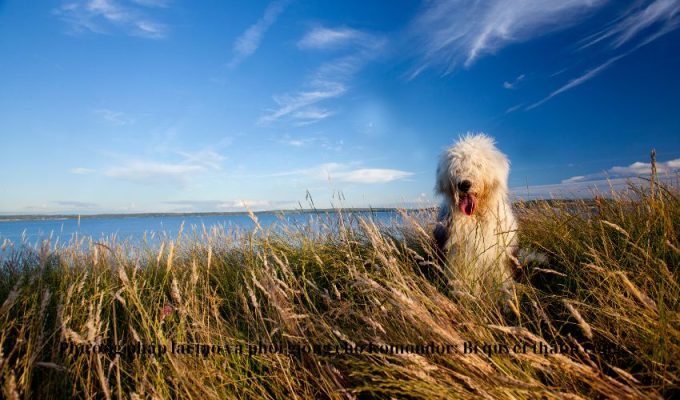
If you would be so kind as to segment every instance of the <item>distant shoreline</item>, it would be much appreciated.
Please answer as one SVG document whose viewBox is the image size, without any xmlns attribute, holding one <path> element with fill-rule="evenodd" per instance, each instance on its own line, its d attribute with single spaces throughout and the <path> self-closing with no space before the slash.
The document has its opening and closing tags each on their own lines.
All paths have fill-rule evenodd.
<svg viewBox="0 0 680 400">
<path fill-rule="evenodd" d="M 247 215 L 248 211 L 231 211 L 229 212 L 170 212 L 148 213 L 113 213 L 91 214 L 52 214 L 48 215 L 36 214 L 12 215 L 0 215 L 0 222 L 36 220 L 34 221 L 53 220 L 86 219 L 105 218 L 133 218 L 156 217 L 186 217 L 209 216 L 222 216 Z M 278 210 L 254 211 L 253 214 L 279 214 L 322 213 L 353 212 L 394 212 L 401 208 L 373 208 L 367 207 L 365 208 L 322 209 L 300 210 Z M 424 210 L 425 208 L 412 210 Z"/>
<path fill-rule="evenodd" d="M 18 221 L 67 220 L 72 219 L 119 218 L 170 217 L 224 216 L 248 215 L 248 211 L 231 211 L 227 212 L 163 212 L 141 213 L 112 213 L 90 214 L 44 214 L 0 215 L 0 222 Z M 400 210 L 406 209 L 410 211 L 422 211 L 435 209 L 436 207 L 407 208 L 401 207 L 359 207 L 355 208 L 328 208 L 306 209 L 286 209 L 255 211 L 253 213 L 257 215 L 266 214 L 291 214 L 314 213 L 362 212 L 394 212 Z M 552 204 L 562 203 L 581 202 L 591 205 L 594 203 L 594 199 L 588 198 L 576 198 L 572 199 L 532 199 L 521 202 L 527 205 L 543 203 Z"/>
</svg>

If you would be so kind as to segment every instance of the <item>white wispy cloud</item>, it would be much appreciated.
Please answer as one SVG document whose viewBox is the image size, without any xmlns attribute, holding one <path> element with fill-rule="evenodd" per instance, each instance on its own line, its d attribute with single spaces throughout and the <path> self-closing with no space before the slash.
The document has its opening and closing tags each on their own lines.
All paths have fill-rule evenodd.
<svg viewBox="0 0 680 400">
<path fill-rule="evenodd" d="M 132 124 L 135 122 L 135 118 L 128 114 L 120 111 L 116 111 L 109 109 L 94 109 L 93 113 L 112 125 L 120 126 Z"/>
<path fill-rule="evenodd" d="M 320 65 L 317 69 L 309 78 L 303 89 L 291 94 L 272 96 L 278 107 L 269 111 L 259 119 L 258 123 L 265 126 L 285 117 L 294 120 L 296 125 L 306 125 L 320 121 L 334 114 L 333 111 L 316 106 L 317 103 L 339 97 L 347 92 L 352 77 L 365 66 L 368 61 L 377 56 L 387 41 L 384 37 L 357 30 L 352 30 L 356 36 L 363 39 L 354 41 L 347 54 L 333 59 Z M 320 39 L 321 36 L 333 36 L 327 33 L 319 34 L 319 30 L 336 31 L 325 28 L 314 28 L 311 32 L 306 34 L 300 42 L 307 42 L 308 46 L 300 46 L 306 49 L 318 49 L 322 47 L 321 43 L 328 44 L 341 39 Z M 316 45 L 312 46 L 313 41 Z M 309 39 L 313 37 L 317 39 Z"/>
<path fill-rule="evenodd" d="M 82 174 L 87 174 L 95 172 L 95 170 L 93 169 L 82 167 L 76 167 L 69 170 L 69 172 L 73 174 L 84 175 Z"/>
<path fill-rule="evenodd" d="M 338 28 L 316 27 L 308 32 L 299 40 L 298 47 L 302 49 L 323 49 L 336 48 L 357 42 L 357 41 L 366 39 L 371 40 L 371 36 L 364 33 L 364 32 L 354 29 L 344 27 Z"/>
<path fill-rule="evenodd" d="M 556 184 L 538 185 L 510 188 L 512 198 L 531 199 L 564 198 L 588 198 L 594 195 L 608 196 L 613 192 L 618 192 L 628 189 L 631 185 L 648 187 L 649 183 L 648 179 L 651 173 L 651 163 L 637 161 L 626 166 L 614 166 L 603 171 L 570 177 Z M 678 174 L 680 174 L 680 158 L 656 163 L 658 181 L 673 185 L 677 185 Z"/>
<path fill-rule="evenodd" d="M 229 64 L 232 68 L 239 64 L 245 59 L 255 53 L 258 48 L 265 33 L 276 21 L 287 5 L 289 1 L 274 1 L 267 6 L 263 15 L 259 20 L 244 31 L 235 41 L 233 45 L 233 56 Z"/>
<path fill-rule="evenodd" d="M 167 2 L 144 0 L 131 1 L 113 0 L 70 0 L 64 2 L 57 8 L 53 12 L 69 25 L 72 32 L 79 33 L 85 32 L 104 33 L 122 32 L 127 35 L 155 39 L 161 39 L 167 36 L 168 29 L 166 25 L 155 20 L 148 16 L 147 8 L 167 7 Z"/>
<path fill-rule="evenodd" d="M 261 209 L 266 209 L 272 207 L 273 202 L 269 200 L 262 200 L 245 199 L 241 200 L 222 201 L 217 204 L 216 207 L 221 210 L 243 210 L 248 209 L 252 210 Z"/>
<path fill-rule="evenodd" d="M 295 137 L 292 137 L 287 134 L 282 137 L 277 139 L 276 142 L 285 145 L 299 148 L 315 146 L 327 150 L 340 151 L 344 144 L 343 140 L 332 141 L 328 138 L 324 136 Z"/>
<path fill-rule="evenodd" d="M 226 158 L 216 151 L 209 147 L 196 151 L 177 151 L 177 154 L 181 155 L 184 159 L 183 164 L 191 164 L 215 170 L 221 169 L 221 164 Z"/>
<path fill-rule="evenodd" d="M 482 2 L 462 0 L 427 1 L 425 8 L 414 20 L 411 30 L 416 39 L 421 60 L 411 77 L 417 75 L 426 68 L 435 67 L 443 68 L 446 74 L 461 64 L 468 67 L 481 57 L 495 52 L 513 43 L 524 42 L 569 26 L 602 5 L 607 0 L 564 0 L 560 1 L 546 0 L 491 0 Z"/>
<path fill-rule="evenodd" d="M 306 138 L 298 137 L 294 138 L 286 134 L 281 138 L 277 139 L 277 143 L 278 143 L 294 147 L 305 147 L 313 144 L 320 140 L 319 138 L 313 137 L 304 137 Z"/>
<path fill-rule="evenodd" d="M 344 182 L 361 183 L 384 183 L 402 179 L 413 175 L 413 173 L 405 171 L 393 169 L 364 168 L 350 171 L 336 173 L 339 180 Z"/>
<path fill-rule="evenodd" d="M 571 177 L 562 181 L 563 184 L 569 183 L 593 181 L 616 178 L 626 178 L 644 176 L 650 175 L 652 171 L 651 163 L 641 162 L 637 161 L 627 166 L 615 166 L 603 171 L 585 175 Z M 680 158 L 656 163 L 657 173 L 660 175 L 671 174 L 680 172 Z"/>
<path fill-rule="evenodd" d="M 518 187 L 514 187 L 509 190 L 510 196 L 513 200 L 520 199 L 526 200 L 537 199 L 552 199 L 591 198 L 595 195 L 605 196 L 610 195 L 612 191 L 619 192 L 627 189 L 631 183 L 637 185 L 644 185 L 649 183 L 641 179 L 632 177 L 634 178 L 624 178 L 604 179 L 588 181 L 574 181 L 555 184 L 538 185 Z"/>
<path fill-rule="evenodd" d="M 514 112 L 520 109 L 524 104 L 522 103 L 509 107 L 510 108 L 506 109 L 505 114 L 509 114 Z"/>
<path fill-rule="evenodd" d="M 226 200 L 182 200 L 166 201 L 162 203 L 164 204 L 175 206 L 172 211 L 179 212 L 223 212 L 244 211 L 248 210 L 257 211 L 277 209 L 288 208 L 294 208 L 297 204 L 291 201 L 281 200 L 247 199 L 230 199 Z"/>
<path fill-rule="evenodd" d="M 285 139 L 280 141 L 280 143 L 295 147 L 303 147 L 307 145 L 313 141 L 310 139 Z"/>
<path fill-rule="evenodd" d="M 566 183 L 571 183 L 584 181 L 586 178 L 586 176 L 576 176 L 569 178 L 562 181 L 561 183 L 565 184 Z"/>
<path fill-rule="evenodd" d="M 588 70 L 580 76 L 572 79 L 562 86 L 541 100 L 528 106 L 525 110 L 531 110 L 543 104 L 558 95 L 576 87 L 594 78 L 620 59 L 627 56 L 636 50 L 650 43 L 668 33 L 680 27 L 680 3 L 676 0 L 654 0 L 638 2 L 634 7 L 630 7 L 624 15 L 619 20 L 603 30 L 585 39 L 586 43 L 578 49 L 582 50 L 600 43 L 607 43 L 605 50 L 609 49 L 611 53 L 618 54 L 611 57 L 603 63 Z M 623 47 L 627 44 L 631 45 Z"/>
<path fill-rule="evenodd" d="M 512 81 L 505 81 L 502 86 L 506 89 L 515 89 L 520 82 L 525 79 L 525 74 L 522 74 L 518 76 Z"/>
<path fill-rule="evenodd" d="M 138 183 L 151 184 L 166 184 L 170 183 L 187 184 L 208 173 L 220 171 L 225 157 L 219 153 L 218 149 L 227 145 L 220 143 L 197 150 L 164 150 L 156 154 L 155 158 L 145 157 L 127 157 L 117 164 L 103 170 L 104 175 L 109 177 Z"/>
<path fill-rule="evenodd" d="M 485 55 L 494 53 L 511 44 L 523 42 L 574 25 L 584 19 L 610 0 L 570 0 L 562 1 L 540 0 L 492 0 L 481 2 L 474 2 L 462 0 L 444 0 L 428 3 L 412 23 L 411 32 L 415 37 L 420 60 L 410 77 L 415 77 L 424 70 L 430 68 L 440 68 L 447 74 L 459 66 L 470 67 L 474 62 Z M 598 32 L 581 40 L 580 50 L 599 44 L 605 44 L 604 52 L 608 57 L 569 80 L 540 100 L 529 104 L 524 110 L 531 110 L 542 105 L 556 96 L 584 84 L 599 75 L 623 57 L 680 27 L 680 2 L 676 0 L 640 0 L 629 6 L 621 16 Z M 504 89 L 512 89 L 524 78 L 521 74 L 516 80 L 503 82 Z M 516 111 L 519 107 L 511 107 L 506 114 Z M 567 69 L 562 69 L 550 77 L 563 73 Z"/>
<path fill-rule="evenodd" d="M 530 110 L 540 106 L 556 96 L 580 85 L 595 77 L 608 68 L 614 63 L 623 57 L 627 55 L 627 53 L 613 57 L 602 64 L 592 69 L 587 71 L 582 75 L 571 80 L 561 87 L 551 93 L 541 100 L 526 107 L 526 110 Z"/>
<path fill-rule="evenodd" d="M 147 20 L 139 20 L 134 23 L 138 33 L 137 35 L 140 36 L 157 39 L 164 38 L 166 35 L 166 29 L 165 25 L 153 21 Z"/>
<path fill-rule="evenodd" d="M 317 118 L 309 118 L 309 114 L 305 114 L 299 110 L 317 103 L 321 101 L 337 97 L 345 93 L 346 89 L 344 84 L 337 82 L 328 82 L 320 81 L 312 84 L 313 88 L 290 95 L 274 96 L 274 100 L 279 107 L 260 118 L 259 123 L 265 125 L 273 122 L 285 116 L 295 113 L 294 116 L 303 116 L 305 121 L 315 122 L 325 118 L 331 115 L 330 113 L 319 114 Z"/>
<path fill-rule="evenodd" d="M 588 38 L 586 44 L 582 48 L 589 47 L 597 43 L 605 41 L 609 42 L 610 46 L 617 48 L 642 36 L 639 44 L 645 44 L 677 28 L 680 23 L 680 3 L 676 0 L 654 0 L 650 2 L 638 2 L 635 6 L 630 8 L 623 18 L 616 23 Z"/>
<path fill-rule="evenodd" d="M 330 180 L 339 182 L 367 184 L 374 183 L 386 183 L 406 178 L 414 174 L 411 172 L 394 169 L 376 168 L 357 168 L 356 163 L 342 164 L 344 163 L 325 163 L 310 168 L 302 169 L 274 174 L 273 176 L 301 176 L 317 180 Z"/>
<path fill-rule="evenodd" d="M 296 125 L 298 126 L 302 126 L 311 124 L 327 118 L 333 115 L 335 113 L 329 110 L 318 108 L 311 108 L 300 111 L 293 113 L 292 117 L 297 120 Z"/>
</svg>

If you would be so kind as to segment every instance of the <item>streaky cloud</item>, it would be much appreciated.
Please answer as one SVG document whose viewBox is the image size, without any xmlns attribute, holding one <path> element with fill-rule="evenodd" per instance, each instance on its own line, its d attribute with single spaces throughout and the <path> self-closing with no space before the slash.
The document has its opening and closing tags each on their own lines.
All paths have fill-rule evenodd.
<svg viewBox="0 0 680 400">
<path fill-rule="evenodd" d="M 556 184 L 538 185 L 510 188 L 511 197 L 524 200 L 558 198 L 590 198 L 596 196 L 608 196 L 614 191 L 618 192 L 628 189 L 631 184 L 635 186 L 649 186 L 649 178 L 652 172 L 651 163 L 637 161 L 625 166 L 614 166 L 602 171 L 570 177 Z M 672 185 L 677 185 L 678 174 L 680 174 L 680 157 L 663 162 L 656 162 L 657 180 Z"/>
<path fill-rule="evenodd" d="M 82 175 L 92 173 L 96 171 L 93 169 L 82 167 L 76 167 L 69 170 L 70 173 L 78 175 Z"/>
<path fill-rule="evenodd" d="M 346 89 L 344 84 L 336 82 L 327 82 L 321 81 L 315 83 L 313 89 L 299 92 L 293 95 L 274 96 L 274 100 L 279 106 L 279 108 L 260 118 L 259 123 L 262 125 L 266 125 L 292 113 L 297 116 L 301 116 L 304 121 L 317 121 L 332 115 L 328 112 L 317 115 L 315 118 L 310 118 L 310 115 L 297 110 L 299 110 L 321 101 L 337 97 L 345 93 Z"/>
<path fill-rule="evenodd" d="M 386 183 L 406 178 L 412 176 L 412 172 L 394 169 L 382 168 L 357 168 L 357 163 L 342 163 L 332 162 L 322 164 L 309 168 L 283 172 L 272 175 L 280 177 L 285 176 L 300 176 L 309 178 L 315 180 L 328 180 L 349 183 L 358 183 L 362 184 L 379 183 Z"/>
<path fill-rule="evenodd" d="M 83 0 L 79 1 L 65 1 L 52 12 L 69 25 L 72 32 L 79 33 L 88 32 L 102 34 L 118 31 L 130 36 L 134 36 L 151 39 L 162 39 L 167 36 L 168 30 L 166 25 L 150 18 L 146 9 L 150 8 L 167 7 L 167 3 L 153 0 L 122 1 L 110 0 Z"/>
<path fill-rule="evenodd" d="M 340 47 L 357 41 L 368 38 L 366 34 L 358 30 L 345 27 L 339 28 L 316 27 L 305 34 L 305 35 L 297 44 L 300 49 L 327 49 Z"/>
<path fill-rule="evenodd" d="M 525 104 L 521 103 L 510 107 L 506 109 L 505 114 L 510 114 L 520 109 L 520 108 Z"/>
<path fill-rule="evenodd" d="M 413 173 L 405 171 L 393 169 L 364 168 L 345 172 L 339 172 L 338 179 L 344 182 L 359 183 L 384 183 L 402 179 L 413 175 Z"/>
<path fill-rule="evenodd" d="M 236 66 L 256 52 L 259 47 L 263 37 L 266 32 L 275 22 L 288 4 L 288 1 L 274 1 L 267 6 L 263 15 L 259 20 L 244 31 L 235 41 L 233 45 L 233 57 L 229 64 L 230 68 Z"/>
<path fill-rule="evenodd" d="M 641 2 L 635 7 L 631 7 L 626 14 L 613 25 L 588 38 L 588 42 L 581 47 L 581 49 L 589 47 L 604 41 L 609 41 L 610 46 L 614 48 L 618 48 L 629 42 L 633 41 L 640 36 L 645 36 L 641 40 L 639 45 L 643 45 L 677 28 L 680 23 L 680 3 L 676 0 L 655 0 L 650 2 Z"/>
<path fill-rule="evenodd" d="M 618 60 L 627 56 L 642 47 L 671 32 L 680 27 L 680 2 L 676 0 L 654 0 L 645 7 L 631 8 L 628 14 L 608 29 L 599 33 L 580 49 L 584 49 L 602 41 L 611 40 L 610 47 L 616 50 L 626 43 L 630 42 L 634 44 L 626 50 L 580 76 L 571 80 L 541 100 L 528 106 L 525 110 L 531 110 L 545 103 L 556 96 L 582 84 L 598 75 Z M 635 41 L 638 36 L 643 36 L 639 40 Z"/>
<path fill-rule="evenodd" d="M 178 212 L 243 212 L 249 210 L 255 211 L 268 210 L 280 208 L 293 208 L 296 203 L 291 201 L 283 200 L 274 201 L 261 199 L 226 199 L 222 200 L 185 200 L 165 201 L 164 204 L 175 206 L 173 211 Z"/>
<path fill-rule="evenodd" d="M 308 125 L 320 121 L 333 115 L 335 111 L 324 108 L 320 110 L 316 103 L 339 97 L 347 92 L 351 78 L 357 74 L 367 63 L 377 55 L 387 42 L 384 37 L 357 30 L 352 30 L 353 34 L 363 39 L 354 41 L 347 54 L 322 63 L 308 79 L 303 88 L 293 94 L 276 95 L 272 97 L 279 107 L 269 111 L 258 119 L 258 125 L 269 125 L 285 117 L 292 119 L 297 126 Z M 306 39 L 318 43 L 323 42 L 327 45 L 330 39 L 320 39 L 319 36 L 329 36 L 329 30 L 322 33 L 309 33 L 300 41 L 302 42 L 311 35 L 317 39 Z M 315 28 L 312 32 L 317 31 L 324 28 Z M 351 28 L 341 28 L 349 30 Z"/>
<path fill-rule="evenodd" d="M 120 126 L 132 124 L 135 122 L 135 118 L 132 116 L 123 112 L 104 108 L 93 110 L 93 113 L 112 125 Z"/>
<path fill-rule="evenodd" d="M 461 0 L 444 0 L 428 2 L 424 9 L 414 20 L 411 27 L 411 35 L 415 37 L 418 48 L 414 49 L 420 60 L 410 77 L 415 77 L 427 68 L 441 67 L 446 75 L 459 66 L 469 67 L 480 58 L 488 54 L 492 54 L 513 43 L 521 43 L 569 27 L 604 4 L 607 0 L 566 0 L 562 1 L 542 0 L 527 1 L 519 0 L 495 0 L 480 2 Z"/>
<path fill-rule="evenodd" d="M 562 184 L 600 180 L 611 178 L 627 178 L 645 176 L 649 176 L 652 172 L 652 167 L 651 163 L 637 161 L 627 166 L 614 166 L 604 171 L 580 176 L 576 176 L 563 180 Z M 680 158 L 656 163 L 656 170 L 659 175 L 666 175 L 680 172 Z"/>
<path fill-rule="evenodd" d="M 511 89 L 515 89 L 520 82 L 524 80 L 526 74 L 522 74 L 518 76 L 512 81 L 504 81 L 503 86 L 503 88 L 510 90 Z"/>
<path fill-rule="evenodd" d="M 571 80 L 541 100 L 526 107 L 525 111 L 534 109 L 545 103 L 554 97 L 586 82 L 597 76 L 617 61 L 644 46 L 680 27 L 680 2 L 676 0 L 656 0 L 649 2 L 640 2 L 637 7 L 630 8 L 627 13 L 609 27 L 587 38 L 587 43 L 581 46 L 579 51 L 599 43 L 609 41 L 609 49 L 623 51 L 598 66 L 587 71 L 582 75 Z M 626 46 L 627 50 L 621 47 L 625 44 L 630 42 L 633 46 Z"/>
<path fill-rule="evenodd" d="M 615 179 L 605 179 L 590 181 L 579 181 L 565 182 L 557 184 L 536 185 L 532 185 L 521 187 L 515 187 L 510 189 L 510 198 L 514 200 L 532 200 L 555 199 L 577 199 L 592 198 L 597 195 L 605 195 L 615 191 L 625 190 L 631 183 L 636 184 L 642 184 L 643 180 L 635 178 L 619 178 Z"/>
<path fill-rule="evenodd" d="M 582 75 L 571 80 L 561 87 L 551 93 L 541 100 L 526 107 L 525 110 L 531 110 L 540 106 L 556 96 L 580 85 L 592 79 L 608 68 L 617 61 L 627 55 L 629 53 L 625 53 L 611 58 L 602 64 L 594 68 L 589 70 Z"/>
</svg>

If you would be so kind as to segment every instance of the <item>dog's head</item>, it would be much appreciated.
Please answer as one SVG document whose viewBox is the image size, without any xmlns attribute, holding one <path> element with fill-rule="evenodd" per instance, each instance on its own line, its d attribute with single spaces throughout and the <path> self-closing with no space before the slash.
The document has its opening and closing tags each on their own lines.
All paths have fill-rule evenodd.
<svg viewBox="0 0 680 400">
<path fill-rule="evenodd" d="M 443 152 L 438 165 L 435 190 L 440 194 L 449 198 L 452 204 L 462 213 L 469 216 L 484 211 L 488 206 L 489 201 L 500 196 L 504 196 L 507 191 L 507 182 L 509 171 L 509 162 L 504 154 L 497 149 L 492 138 L 484 134 L 467 134 L 451 147 Z"/>
</svg>

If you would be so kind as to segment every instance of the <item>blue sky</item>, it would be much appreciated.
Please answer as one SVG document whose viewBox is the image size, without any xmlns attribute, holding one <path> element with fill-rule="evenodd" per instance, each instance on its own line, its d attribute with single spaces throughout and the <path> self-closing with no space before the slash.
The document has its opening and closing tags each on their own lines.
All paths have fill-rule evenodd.
<svg viewBox="0 0 680 400">
<path fill-rule="evenodd" d="M 0 213 L 82 213 L 170 211 L 222 211 L 294 208 L 311 194 L 317 206 L 414 206 L 434 203 L 434 175 L 438 154 L 462 133 L 483 131 L 493 136 L 512 162 L 510 185 L 518 197 L 581 193 L 608 178 L 615 182 L 649 172 L 648 151 L 656 147 L 661 172 L 672 173 L 680 168 L 680 1 L 546 0 L 522 1 L 274 1 L 90 0 L 0 1 L 0 166 L 3 172 Z"/>
</svg>

